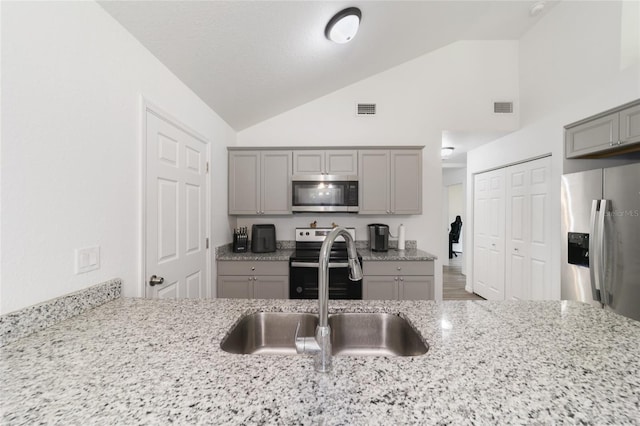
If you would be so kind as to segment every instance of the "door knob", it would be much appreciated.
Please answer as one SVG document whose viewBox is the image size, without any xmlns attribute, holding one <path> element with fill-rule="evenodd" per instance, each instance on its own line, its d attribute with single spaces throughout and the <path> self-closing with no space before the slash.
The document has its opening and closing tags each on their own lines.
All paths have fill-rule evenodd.
<svg viewBox="0 0 640 426">
<path fill-rule="evenodd" d="M 164 282 L 164 278 L 163 277 L 159 277 L 155 275 L 150 276 L 149 285 L 152 286 L 158 285 L 162 284 Z"/>
</svg>

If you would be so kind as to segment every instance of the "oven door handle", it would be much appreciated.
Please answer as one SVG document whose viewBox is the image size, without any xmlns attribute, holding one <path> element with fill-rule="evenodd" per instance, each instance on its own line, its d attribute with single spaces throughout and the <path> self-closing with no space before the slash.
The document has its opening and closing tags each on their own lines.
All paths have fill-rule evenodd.
<svg viewBox="0 0 640 426">
<path fill-rule="evenodd" d="M 313 268 L 318 268 L 320 263 L 316 262 L 297 262 L 293 261 L 295 262 L 291 262 L 290 266 L 292 267 Z M 328 267 L 331 268 L 347 268 L 349 267 L 348 263 L 344 262 L 329 262 Z"/>
</svg>

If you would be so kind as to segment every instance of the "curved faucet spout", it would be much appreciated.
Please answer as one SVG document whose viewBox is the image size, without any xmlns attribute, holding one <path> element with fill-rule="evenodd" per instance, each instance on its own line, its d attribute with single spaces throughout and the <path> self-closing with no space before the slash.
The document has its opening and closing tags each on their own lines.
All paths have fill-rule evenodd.
<svg viewBox="0 0 640 426">
<path fill-rule="evenodd" d="M 323 243 L 320 251 L 318 276 L 319 312 L 319 327 L 326 327 L 328 324 L 328 306 L 329 294 L 328 290 L 329 286 L 329 277 L 328 266 L 331 249 L 335 241 L 339 236 L 343 236 L 347 244 L 348 261 L 350 272 L 349 278 L 353 281 L 357 281 L 362 279 L 362 271 L 360 263 L 357 256 L 357 252 L 353 238 L 349 232 L 344 227 L 336 227 L 328 234 Z"/>
<path fill-rule="evenodd" d="M 297 330 L 295 339 L 298 352 L 315 354 L 314 365 L 315 370 L 321 372 L 326 372 L 330 371 L 332 363 L 331 336 L 331 330 L 328 324 L 329 274 L 329 257 L 333 244 L 338 236 L 343 236 L 347 244 L 348 257 L 348 261 L 350 272 L 349 278 L 354 281 L 362 280 L 362 271 L 360 263 L 358 259 L 354 240 L 347 230 L 341 227 L 336 227 L 328 234 L 323 243 L 320 252 L 319 260 L 318 277 L 319 324 L 316 329 L 315 342 L 309 342 L 310 338 L 301 338 L 297 337 Z"/>
</svg>

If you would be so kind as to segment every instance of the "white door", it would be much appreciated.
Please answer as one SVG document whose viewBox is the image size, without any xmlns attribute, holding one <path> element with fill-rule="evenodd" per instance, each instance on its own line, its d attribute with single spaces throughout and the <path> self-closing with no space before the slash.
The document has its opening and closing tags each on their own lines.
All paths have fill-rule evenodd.
<svg viewBox="0 0 640 426">
<path fill-rule="evenodd" d="M 497 170 L 476 175 L 474 181 L 474 249 L 473 272 L 473 292 L 489 300 L 504 300 L 505 293 L 504 258 L 504 235 L 505 204 L 504 169 Z"/>
<path fill-rule="evenodd" d="M 150 111 L 146 110 L 146 230 L 145 295 L 149 298 L 205 298 L 208 279 L 206 211 L 208 203 L 207 178 L 207 143 Z"/>
<path fill-rule="evenodd" d="M 530 279 L 529 286 L 529 297 L 533 300 L 551 299 L 553 296 L 552 292 L 551 267 L 551 225 L 550 196 L 551 156 L 528 163 L 529 188 L 528 193 L 530 214 L 526 226 L 529 233 L 528 273 Z"/>
<path fill-rule="evenodd" d="M 550 270 L 550 204 L 549 199 L 551 158 L 547 157 L 507 168 L 506 243 L 506 298 L 511 300 L 537 300 L 551 298 L 550 281 L 551 277 Z"/>
<path fill-rule="evenodd" d="M 531 217 L 529 191 L 529 171 L 526 163 L 508 167 L 506 171 L 506 262 L 505 268 L 506 280 L 505 296 L 509 300 L 529 300 L 530 277 L 528 269 L 530 230 L 528 226 Z"/>
</svg>

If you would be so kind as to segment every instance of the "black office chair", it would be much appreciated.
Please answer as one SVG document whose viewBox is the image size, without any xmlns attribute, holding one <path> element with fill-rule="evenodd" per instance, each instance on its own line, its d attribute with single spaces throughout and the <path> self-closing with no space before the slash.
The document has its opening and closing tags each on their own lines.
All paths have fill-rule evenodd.
<svg viewBox="0 0 640 426">
<path fill-rule="evenodd" d="M 453 251 L 453 243 L 459 243 L 459 239 L 462 225 L 461 217 L 457 215 L 455 221 L 451 225 L 451 229 L 449 233 L 449 258 L 457 257 L 457 254 L 462 252 L 457 252 Z"/>
</svg>

